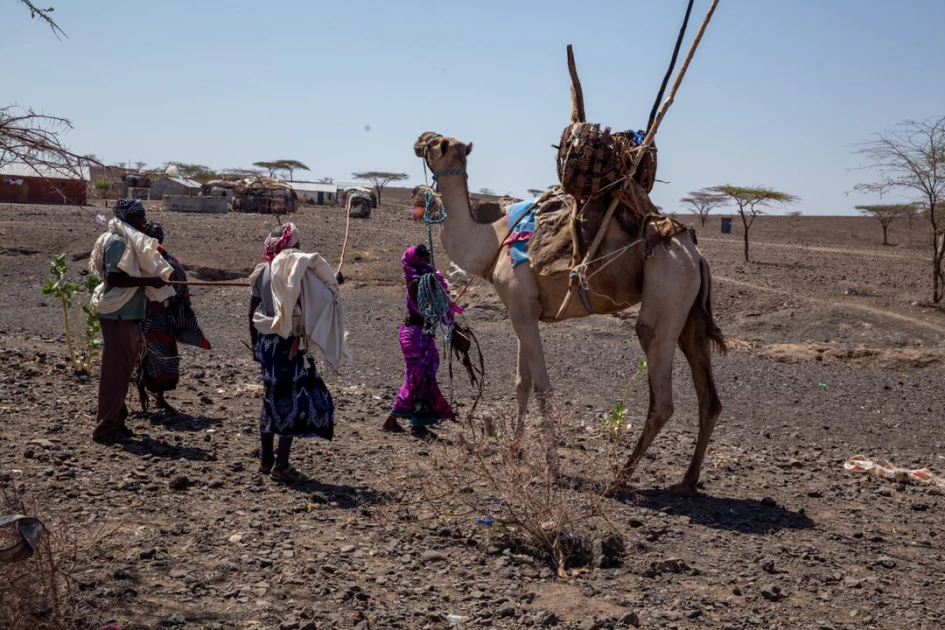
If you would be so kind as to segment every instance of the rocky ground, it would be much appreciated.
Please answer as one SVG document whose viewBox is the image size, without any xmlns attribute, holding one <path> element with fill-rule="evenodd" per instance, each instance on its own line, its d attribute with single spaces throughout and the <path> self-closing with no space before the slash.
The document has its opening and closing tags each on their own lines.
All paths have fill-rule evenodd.
<svg viewBox="0 0 945 630">
<path fill-rule="evenodd" d="M 342 289 L 356 364 L 326 379 L 338 406 L 335 441 L 305 441 L 294 446 L 293 461 L 315 480 L 299 488 L 277 485 L 256 473 L 258 378 L 245 341 L 248 292 L 242 288 L 193 289 L 195 306 L 214 350 L 183 349 L 183 385 L 169 397 L 180 413 L 134 416 L 135 441 L 108 448 L 91 443 L 97 382 L 74 376 L 67 366 L 59 305 L 39 293 L 52 253 L 65 252 L 71 268 L 82 269 L 98 231 L 93 217 L 105 208 L 0 206 L 0 415 L 0 479 L 34 499 L 48 527 L 99 540 L 73 574 L 89 604 L 89 621 L 117 621 L 124 630 L 151 628 L 628 628 L 945 628 L 945 500 L 935 488 L 890 483 L 843 470 L 843 461 L 860 453 L 945 473 L 945 312 L 922 304 L 930 290 L 922 232 L 892 229 L 893 247 L 879 247 L 879 225 L 866 219 L 763 217 L 753 227 L 752 263 L 742 262 L 740 234 L 721 235 L 716 217 L 700 230 L 700 246 L 714 266 L 717 317 L 734 350 L 714 362 L 724 408 L 703 473 L 703 494 L 690 500 L 665 493 L 687 467 L 696 431 L 694 393 L 682 358 L 676 364 L 676 417 L 656 440 L 629 493 L 599 500 L 594 490 L 627 452 L 601 435 L 599 417 L 614 406 L 642 355 L 633 333 L 634 313 L 544 326 L 545 344 L 565 426 L 559 451 L 572 498 L 597 502 L 627 549 L 619 565 L 606 568 L 572 566 L 564 579 L 541 554 L 504 546 L 499 532 L 476 523 L 496 498 L 476 474 L 455 510 L 440 510 L 418 486 L 436 477 L 441 463 L 462 455 L 459 425 L 443 429 L 444 444 L 431 445 L 377 431 L 399 385 L 401 361 L 395 330 L 402 311 L 399 257 L 406 245 L 424 239 L 423 227 L 406 219 L 405 193 L 392 193 L 371 220 L 354 221 Z M 198 279 L 242 279 L 259 259 L 261 240 L 274 223 L 273 217 L 168 215 L 155 209 L 150 217 L 164 224 L 168 247 Z M 509 322 L 487 287 L 477 284 L 467 293 L 469 320 L 482 340 L 489 372 L 482 412 L 501 418 L 511 406 L 515 340 Z M 338 209 L 306 208 L 293 218 L 303 232 L 303 247 L 337 262 L 345 223 Z M 642 378 L 630 389 L 631 440 L 645 416 L 646 390 Z M 469 404 L 470 387 L 457 378 L 456 401 Z"/>
</svg>

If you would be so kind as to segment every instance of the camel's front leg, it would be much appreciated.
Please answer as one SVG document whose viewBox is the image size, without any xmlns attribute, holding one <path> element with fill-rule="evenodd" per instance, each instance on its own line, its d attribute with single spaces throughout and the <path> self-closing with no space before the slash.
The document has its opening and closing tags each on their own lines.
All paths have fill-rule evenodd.
<svg viewBox="0 0 945 630">
<path fill-rule="evenodd" d="M 529 399 L 533 385 L 529 363 L 522 341 L 520 340 L 518 344 L 518 354 L 516 384 L 516 390 L 517 412 L 515 429 L 515 435 L 520 438 L 524 433 L 526 412 Z"/>
<path fill-rule="evenodd" d="M 538 315 L 539 307 L 536 301 L 533 309 L 523 312 L 519 311 L 510 313 L 512 324 L 519 341 L 519 378 L 523 377 L 523 366 L 527 366 L 528 378 L 523 380 L 521 384 L 517 383 L 517 390 L 519 405 L 519 412 L 523 417 L 526 409 L 528 398 L 527 392 L 522 398 L 521 393 L 524 387 L 530 385 L 536 395 L 540 412 L 544 415 L 548 413 L 550 400 L 551 385 L 545 361 L 539 327 Z"/>
</svg>

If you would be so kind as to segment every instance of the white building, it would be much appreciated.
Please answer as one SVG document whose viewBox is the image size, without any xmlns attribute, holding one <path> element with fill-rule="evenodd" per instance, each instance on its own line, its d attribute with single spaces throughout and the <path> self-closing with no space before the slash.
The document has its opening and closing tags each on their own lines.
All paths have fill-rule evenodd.
<svg viewBox="0 0 945 630">
<path fill-rule="evenodd" d="M 334 184 L 303 182 L 286 182 L 296 193 L 300 201 L 314 203 L 317 205 L 335 204 L 338 187 Z"/>
</svg>

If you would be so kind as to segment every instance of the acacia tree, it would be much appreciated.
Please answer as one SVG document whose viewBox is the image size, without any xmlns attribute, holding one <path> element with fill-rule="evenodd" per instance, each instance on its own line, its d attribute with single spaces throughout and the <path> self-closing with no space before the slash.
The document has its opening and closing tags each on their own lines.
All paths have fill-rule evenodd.
<svg viewBox="0 0 945 630">
<path fill-rule="evenodd" d="M 223 169 L 220 174 L 236 176 L 245 178 L 258 177 L 262 175 L 262 170 L 257 168 L 246 168 L 239 167 L 235 168 L 229 168 Z"/>
<path fill-rule="evenodd" d="M 731 199 L 738 206 L 738 212 L 742 220 L 744 228 L 744 260 L 749 263 L 749 229 L 758 215 L 763 214 L 763 209 L 777 204 L 784 205 L 797 202 L 799 198 L 793 195 L 766 187 L 743 187 L 727 185 L 713 187 L 707 190 Z"/>
<path fill-rule="evenodd" d="M 889 225 L 897 218 L 902 217 L 909 217 L 915 215 L 915 204 L 875 204 L 873 205 L 858 205 L 854 207 L 863 214 L 877 219 L 882 227 L 883 235 L 883 245 L 889 245 L 888 240 L 887 233 Z"/>
<path fill-rule="evenodd" d="M 297 160 L 282 159 L 277 161 L 280 170 L 288 171 L 289 177 L 289 181 L 293 181 L 294 173 L 297 170 L 311 171 L 309 167 L 303 163 Z"/>
<path fill-rule="evenodd" d="M 932 240 L 932 302 L 939 303 L 945 296 L 945 269 L 942 264 L 945 257 L 945 213 L 939 210 L 940 204 L 945 203 L 945 116 L 920 121 L 906 121 L 858 145 L 856 152 L 865 158 L 868 163 L 865 167 L 877 171 L 880 181 L 855 185 L 854 190 L 882 195 L 892 191 L 901 191 L 915 195 L 930 223 Z"/>
<path fill-rule="evenodd" d="M 681 203 L 691 205 L 699 216 L 701 221 L 701 225 L 705 226 L 706 221 L 710 212 L 717 207 L 727 205 L 730 198 L 722 194 L 704 189 L 690 192 L 688 196 L 680 199 Z"/>
<path fill-rule="evenodd" d="M 253 163 L 253 166 L 262 169 L 268 170 L 270 179 L 274 178 L 276 170 L 281 170 L 281 164 L 277 161 L 259 161 Z"/>
<path fill-rule="evenodd" d="M 392 182 L 406 180 L 409 176 L 405 173 L 400 173 L 373 171 L 367 171 L 365 172 L 356 172 L 351 174 L 353 178 L 359 180 L 366 180 L 371 182 L 374 186 L 378 205 L 381 204 L 382 189 Z"/>
<path fill-rule="evenodd" d="M 218 173 L 209 167 L 201 164 L 193 164 L 174 161 L 169 161 L 164 163 L 162 168 L 166 170 L 168 167 L 173 166 L 177 168 L 178 174 L 181 177 L 201 182 L 205 182 L 219 177 Z"/>
<path fill-rule="evenodd" d="M 495 196 L 496 196 L 496 192 L 486 187 L 479 189 L 479 193 L 484 195 Z"/>
<path fill-rule="evenodd" d="M 530 196 L 535 197 L 539 197 L 544 194 L 545 191 L 541 189 L 528 189 L 527 192 Z"/>
</svg>

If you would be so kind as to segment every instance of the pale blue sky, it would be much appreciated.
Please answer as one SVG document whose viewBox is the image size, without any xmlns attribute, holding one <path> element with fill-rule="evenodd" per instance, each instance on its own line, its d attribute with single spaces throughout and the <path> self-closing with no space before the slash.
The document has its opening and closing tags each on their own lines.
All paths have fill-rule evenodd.
<svg viewBox="0 0 945 630">
<path fill-rule="evenodd" d="M 13 0 L 0 0 L 0 82 L 3 100 L 70 117 L 76 128 L 67 139 L 74 150 L 110 161 L 141 160 L 153 165 L 169 160 L 204 163 L 217 168 L 245 166 L 256 160 L 295 158 L 312 166 L 311 180 L 325 175 L 346 180 L 355 169 L 403 170 L 419 183 L 423 172 L 410 147 L 421 132 L 431 130 L 476 143 L 469 165 L 471 187 L 524 196 L 526 189 L 555 183 L 554 149 L 570 112 L 565 44 L 574 43 L 589 119 L 618 128 L 643 128 L 668 60 L 685 6 L 684 0 L 632 0 L 570 1 L 378 2 L 171 0 L 148 2 L 109 0 L 50 0 L 68 37 L 61 42 Z M 721 183 L 773 186 L 801 196 L 804 214 L 844 214 L 864 198 L 843 194 L 868 174 L 848 171 L 860 164 L 850 145 L 900 121 L 945 114 L 945 0 L 722 0 L 676 100 L 657 137 L 660 179 L 652 198 L 669 211 L 688 190 Z M 691 37 L 710 2 L 697 0 L 687 39 Z"/>
</svg>

